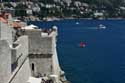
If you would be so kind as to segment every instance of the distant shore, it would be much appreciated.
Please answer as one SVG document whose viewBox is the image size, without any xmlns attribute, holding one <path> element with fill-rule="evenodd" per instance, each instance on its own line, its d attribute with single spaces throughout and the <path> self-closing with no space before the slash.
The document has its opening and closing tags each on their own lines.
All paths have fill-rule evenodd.
<svg viewBox="0 0 125 83">
<path fill-rule="evenodd" d="M 54 17 L 50 18 L 52 17 L 41 19 L 38 18 L 40 17 L 34 17 L 32 18 L 26 17 L 25 16 L 24 21 L 44 21 L 49 22 L 50 21 L 54 21 L 67 20 L 77 19 L 82 20 L 124 20 L 124 18 L 104 18 L 100 19 L 86 18 L 81 18 L 67 17 L 60 18 L 56 17 Z"/>
</svg>

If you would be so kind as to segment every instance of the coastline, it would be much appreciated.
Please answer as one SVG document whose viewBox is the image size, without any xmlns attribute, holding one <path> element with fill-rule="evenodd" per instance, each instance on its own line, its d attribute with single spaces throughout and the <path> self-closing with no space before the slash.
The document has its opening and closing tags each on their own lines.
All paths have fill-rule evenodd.
<svg viewBox="0 0 125 83">
<path fill-rule="evenodd" d="M 61 18 L 55 17 L 49 17 L 41 19 L 38 17 L 30 17 L 32 18 L 28 17 L 24 17 L 23 19 L 25 22 L 32 21 L 42 21 L 49 22 L 54 21 L 67 20 L 71 20 L 75 19 L 82 20 L 125 20 L 125 18 L 104 18 L 100 19 L 88 18 L 82 18 L 68 17 Z M 18 17 L 18 18 L 22 18 L 20 17 Z M 17 17 L 16 17 L 16 18 L 17 18 Z"/>
</svg>

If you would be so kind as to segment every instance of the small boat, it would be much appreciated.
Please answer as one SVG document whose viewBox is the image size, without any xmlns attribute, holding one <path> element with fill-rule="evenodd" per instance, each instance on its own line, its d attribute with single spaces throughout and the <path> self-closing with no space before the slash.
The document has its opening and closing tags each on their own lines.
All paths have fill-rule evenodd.
<svg viewBox="0 0 125 83">
<path fill-rule="evenodd" d="M 86 45 L 84 42 L 80 42 L 79 46 L 81 47 L 85 47 Z"/>
<path fill-rule="evenodd" d="M 101 24 L 97 27 L 100 29 L 106 29 L 106 26 L 102 24 Z"/>
<path fill-rule="evenodd" d="M 79 23 L 80 22 L 76 22 L 77 26 Z"/>
</svg>

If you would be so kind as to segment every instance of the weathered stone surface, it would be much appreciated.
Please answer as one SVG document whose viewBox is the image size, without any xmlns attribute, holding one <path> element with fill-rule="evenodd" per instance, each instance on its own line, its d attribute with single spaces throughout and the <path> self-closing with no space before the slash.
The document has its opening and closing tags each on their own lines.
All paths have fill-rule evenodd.
<svg viewBox="0 0 125 83">
<path fill-rule="evenodd" d="M 26 31 L 26 35 L 30 36 L 29 37 L 29 53 L 32 54 L 52 54 L 52 37 L 47 36 L 49 37 L 42 37 L 41 35 L 41 31 L 39 30 L 40 31 L 36 30 L 28 30 L 30 31 Z"/>
<path fill-rule="evenodd" d="M 10 44 L 8 45 L 11 45 L 13 40 L 12 39 L 12 27 L 9 27 L 8 24 L 7 24 L 0 22 L 0 39 L 4 40 L 8 40 L 6 41 Z"/>
<path fill-rule="evenodd" d="M 0 40 L 0 83 L 7 83 L 7 82 L 11 75 L 11 51 L 9 47 L 8 42 L 5 40 Z"/>
<path fill-rule="evenodd" d="M 8 25 L 2 23 L 1 25 L 0 23 L 0 62 L 1 60 L 0 69 L 0 83 L 27 83 L 28 80 L 30 76 L 37 76 L 41 75 L 41 76 L 45 75 L 48 76 L 52 74 L 57 75 L 58 77 L 60 76 L 60 72 L 61 70 L 59 65 L 58 58 L 56 50 L 56 40 L 57 32 L 56 30 L 50 33 L 43 33 L 42 35 L 42 31 L 39 29 L 32 30 L 28 30 L 23 33 L 26 35 L 21 35 L 21 36 L 16 39 L 18 40 L 13 41 L 12 35 L 12 31 L 10 27 L 8 27 Z M 58 78 L 56 78 L 54 82 L 55 83 L 60 83 L 60 79 Z M 14 70 L 12 70 L 13 66 L 11 65 L 16 62 L 16 66 L 14 66 Z M 34 66 L 34 68 L 32 68 L 32 63 Z M 14 38 L 14 35 L 13 36 Z"/>
<path fill-rule="evenodd" d="M 52 58 L 51 57 L 47 58 L 46 56 L 46 58 L 38 57 L 33 57 L 35 58 L 30 58 L 30 65 L 32 70 L 32 65 L 33 63 L 34 65 L 34 69 L 35 67 L 34 71 L 32 71 L 32 75 L 34 76 L 38 76 L 38 74 L 45 75 L 43 74 L 50 75 L 51 74 L 53 70 L 52 69 Z M 36 56 L 35 54 L 34 56 Z"/>
<path fill-rule="evenodd" d="M 12 50 L 15 50 L 16 60 L 18 60 L 18 66 L 20 66 L 22 62 L 23 62 L 26 57 L 28 57 L 29 52 L 28 41 L 28 37 L 26 36 L 23 36 L 19 37 L 17 41 L 15 43 L 19 45 Z M 13 56 L 13 55 L 12 54 L 12 56 Z"/>
<path fill-rule="evenodd" d="M 31 73 L 29 63 L 29 59 L 27 58 L 24 62 L 19 70 L 14 77 L 13 77 L 11 82 L 8 83 L 27 83 L 28 80 L 31 75 Z"/>
</svg>

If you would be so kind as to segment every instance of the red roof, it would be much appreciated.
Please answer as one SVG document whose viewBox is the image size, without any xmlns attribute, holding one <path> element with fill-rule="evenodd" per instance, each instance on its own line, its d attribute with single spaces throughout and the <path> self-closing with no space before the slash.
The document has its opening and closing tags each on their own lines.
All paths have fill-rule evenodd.
<svg viewBox="0 0 125 83">
<path fill-rule="evenodd" d="M 20 22 L 13 22 L 13 27 L 16 28 L 21 28 L 22 27 Z"/>
<path fill-rule="evenodd" d="M 5 23 L 9 22 L 7 20 L 2 17 L 0 17 L 0 21 Z"/>
</svg>

